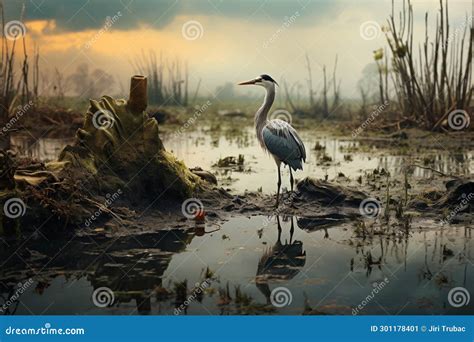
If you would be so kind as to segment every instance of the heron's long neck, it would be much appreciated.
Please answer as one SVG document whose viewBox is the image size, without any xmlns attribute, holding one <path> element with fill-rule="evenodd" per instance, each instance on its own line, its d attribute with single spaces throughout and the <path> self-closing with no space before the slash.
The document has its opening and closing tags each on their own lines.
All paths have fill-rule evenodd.
<svg viewBox="0 0 474 342">
<path fill-rule="evenodd" d="M 262 106 L 258 110 L 255 115 L 255 124 L 258 138 L 261 144 L 263 143 L 262 131 L 267 121 L 267 116 L 270 109 L 274 101 L 275 95 L 275 90 L 274 86 L 269 88 L 265 88 L 266 94 Z"/>
</svg>

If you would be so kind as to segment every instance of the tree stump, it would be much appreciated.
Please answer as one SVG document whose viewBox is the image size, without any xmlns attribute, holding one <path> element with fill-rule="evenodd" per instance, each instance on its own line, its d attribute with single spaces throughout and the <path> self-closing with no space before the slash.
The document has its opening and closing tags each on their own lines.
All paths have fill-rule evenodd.
<svg viewBox="0 0 474 342">
<path fill-rule="evenodd" d="M 165 150 L 159 135 L 157 121 L 149 117 L 144 111 L 147 106 L 147 79 L 143 76 L 136 75 L 131 78 L 130 96 L 129 100 L 115 99 L 109 96 L 104 96 L 99 100 L 90 100 L 90 106 L 85 116 L 84 125 L 76 134 L 76 140 L 73 146 L 68 146 L 62 151 L 59 160 L 69 162 L 69 166 L 84 168 L 99 181 L 99 187 L 104 191 L 113 191 L 120 187 L 126 194 L 128 189 L 130 194 L 154 198 L 164 195 L 180 199 L 188 198 L 198 186 L 202 184 L 199 178 L 189 171 L 185 165 Z"/>
<path fill-rule="evenodd" d="M 8 198 L 15 197 L 23 206 L 21 214 L 12 219 L 0 214 L 0 232 L 13 231 L 19 226 L 32 227 L 36 221 L 47 220 L 50 226 L 84 226 L 86 219 L 99 210 L 110 215 L 114 213 L 104 205 L 104 199 L 120 193 L 122 203 L 137 203 L 143 207 L 158 206 L 164 203 L 179 202 L 192 196 L 195 191 L 205 190 L 206 186 L 204 181 L 194 174 L 171 154 L 166 151 L 159 136 L 157 121 L 146 114 L 147 100 L 146 77 L 134 76 L 131 82 L 129 101 L 105 96 L 98 100 L 90 100 L 90 106 L 85 114 L 83 126 L 76 133 L 76 138 L 74 143 L 65 147 L 61 153 L 58 161 L 30 165 L 24 169 L 15 171 L 14 160 L 9 153 L 0 154 L 3 170 L 0 180 L 0 203 L 2 207 Z"/>
</svg>

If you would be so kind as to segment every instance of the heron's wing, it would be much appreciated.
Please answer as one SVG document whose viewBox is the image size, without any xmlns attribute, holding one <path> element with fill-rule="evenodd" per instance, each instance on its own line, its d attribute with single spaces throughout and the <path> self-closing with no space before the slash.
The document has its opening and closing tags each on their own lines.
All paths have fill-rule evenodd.
<svg viewBox="0 0 474 342">
<path fill-rule="evenodd" d="M 295 129 L 290 125 L 288 123 L 291 137 L 295 140 L 297 144 L 301 154 L 303 161 L 306 161 L 306 152 L 304 144 L 302 140 Z"/>
<path fill-rule="evenodd" d="M 306 153 L 304 145 L 301 139 L 294 128 L 289 124 L 282 120 L 276 119 L 268 122 L 263 129 L 262 132 L 263 141 L 269 152 L 294 169 L 302 169 L 302 161 L 306 161 Z"/>
</svg>

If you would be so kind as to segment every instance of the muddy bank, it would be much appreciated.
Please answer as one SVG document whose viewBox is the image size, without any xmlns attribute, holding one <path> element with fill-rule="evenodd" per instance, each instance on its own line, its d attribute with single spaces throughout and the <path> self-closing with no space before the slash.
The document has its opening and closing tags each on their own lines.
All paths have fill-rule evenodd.
<svg viewBox="0 0 474 342">
<path fill-rule="evenodd" d="M 431 218 L 441 224 L 473 222 L 474 184 L 472 180 L 455 178 L 440 174 L 429 179 L 410 178 L 409 169 L 406 174 L 393 176 L 383 169 L 376 169 L 353 181 L 343 175 L 330 181 L 307 178 L 299 181 L 294 192 L 284 191 L 281 195 L 280 207 L 275 208 L 276 196 L 257 192 L 233 193 L 216 185 L 216 178 L 211 172 L 200 169 L 192 169 L 188 171 L 200 180 L 200 186 L 184 197 L 152 194 L 143 190 L 155 188 L 148 183 L 140 184 L 138 188 L 123 185 L 118 177 L 110 174 L 105 177 L 91 176 L 88 172 L 62 168 L 64 162 L 32 164 L 25 160 L 18 162 L 10 154 L 2 154 L 5 167 L 2 187 L 7 188 L 2 193 L 4 203 L 11 198 L 21 198 L 25 205 L 24 215 L 14 219 L 3 216 L 3 230 L 12 233 L 19 227 L 23 230 L 37 229 L 37 222 L 47 222 L 49 229 L 88 229 L 97 226 L 128 226 L 146 231 L 163 223 L 176 222 L 172 227 L 189 226 L 186 221 L 199 221 L 218 222 L 235 215 L 292 215 L 301 217 L 301 224 L 312 230 L 341 223 L 367 219 L 376 220 L 381 226 L 392 220 L 401 226 L 418 217 Z M 183 203 L 188 199 L 197 199 L 203 206 L 190 215 L 183 215 Z M 144 213 L 159 212 L 147 224 Z"/>
<path fill-rule="evenodd" d="M 171 204 L 166 211 L 156 211 L 141 207 L 136 208 L 135 217 L 129 216 L 127 222 L 122 221 L 120 226 L 126 226 L 132 234 L 154 230 L 161 226 L 188 230 L 197 234 L 204 233 L 205 229 L 210 230 L 232 217 L 244 216 L 248 217 L 266 215 L 269 221 L 276 216 L 295 216 L 298 227 L 309 232 L 325 229 L 345 223 L 350 223 L 356 231 L 360 229 L 364 230 L 361 234 L 379 234 L 408 234 L 416 222 L 431 220 L 434 227 L 444 227 L 448 229 L 451 224 L 474 224 L 474 190 L 474 182 L 470 180 L 446 180 L 441 177 L 431 180 L 429 184 L 405 183 L 406 188 L 400 186 L 401 180 L 394 179 L 388 181 L 384 171 L 376 170 L 364 180 L 364 184 L 352 183 L 346 179 L 328 181 L 306 178 L 298 182 L 295 192 L 286 191 L 282 194 L 279 207 L 275 208 L 275 195 L 268 195 L 257 192 L 249 192 L 237 195 L 218 187 L 194 193 L 195 197 L 202 205 L 191 216 L 185 212 L 182 203 Z M 117 225 L 112 220 L 107 226 L 112 237 Z"/>
<path fill-rule="evenodd" d="M 200 177 L 190 171 L 185 165 L 164 149 L 159 133 L 156 120 L 149 118 L 144 112 L 146 105 L 146 78 L 137 76 L 132 78 L 130 99 L 128 101 L 104 96 L 99 101 L 91 100 L 81 128 L 77 131 L 74 143 L 65 147 L 57 161 L 44 163 L 24 159 L 18 162 L 10 151 L 3 151 L 0 156 L 2 160 L 0 198 L 3 208 L 1 228 L 3 232 L 14 232 L 20 226 L 35 226 L 39 224 L 55 228 L 82 225 L 89 219 L 95 222 L 96 216 L 113 217 L 119 220 L 123 217 L 129 217 L 130 210 L 126 210 L 124 216 L 120 211 L 114 212 L 111 206 L 112 202 L 125 203 L 128 208 L 144 199 L 152 199 L 154 203 L 162 196 L 161 204 L 170 199 L 182 200 L 190 196 L 192 192 L 205 186 Z"/>
</svg>

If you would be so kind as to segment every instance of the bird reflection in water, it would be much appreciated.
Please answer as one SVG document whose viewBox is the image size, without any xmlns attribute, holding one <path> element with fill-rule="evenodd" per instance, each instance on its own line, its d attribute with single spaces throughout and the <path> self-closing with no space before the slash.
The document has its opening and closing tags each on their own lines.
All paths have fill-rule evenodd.
<svg viewBox="0 0 474 342">
<path fill-rule="evenodd" d="M 306 261 L 306 253 L 303 249 L 303 243 L 297 240 L 293 241 L 294 225 L 293 217 L 290 218 L 291 222 L 290 239 L 283 244 L 281 241 L 282 229 L 279 215 L 277 218 L 277 222 L 278 236 L 277 241 L 274 246 L 265 251 L 258 263 L 256 278 L 256 286 L 265 297 L 269 305 L 270 301 L 271 290 L 269 284 L 271 282 L 288 281 L 294 278 L 304 266 Z"/>
</svg>

